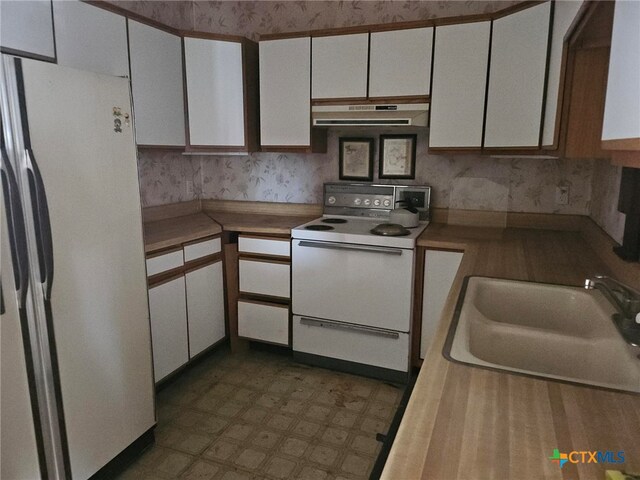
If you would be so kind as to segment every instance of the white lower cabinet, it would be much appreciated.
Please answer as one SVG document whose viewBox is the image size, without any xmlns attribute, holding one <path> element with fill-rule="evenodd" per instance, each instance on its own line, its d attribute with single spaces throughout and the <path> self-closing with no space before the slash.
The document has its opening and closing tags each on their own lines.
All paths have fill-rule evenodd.
<svg viewBox="0 0 640 480">
<path fill-rule="evenodd" d="M 289 310 L 288 305 L 279 305 L 247 300 L 238 300 L 238 335 L 245 338 L 283 345 L 289 345 Z"/>
<path fill-rule="evenodd" d="M 188 319 L 189 349 L 189 357 L 192 358 L 225 337 L 225 318 L 222 261 L 219 261 L 186 273 L 186 291 Z"/>
<path fill-rule="evenodd" d="M 156 383 L 188 362 L 189 358 L 188 341 L 186 293 L 185 292 L 185 276 L 180 276 L 170 281 L 149 288 L 149 300 L 155 381 Z"/>
<path fill-rule="evenodd" d="M 263 260 L 239 259 L 239 284 L 241 293 L 254 294 L 285 298 L 290 298 L 290 265 L 287 263 L 279 263 Z"/>
<path fill-rule="evenodd" d="M 424 359 L 440 320 L 441 314 L 463 256 L 462 252 L 431 250 L 426 250 L 425 254 L 422 311 L 420 358 Z"/>
</svg>

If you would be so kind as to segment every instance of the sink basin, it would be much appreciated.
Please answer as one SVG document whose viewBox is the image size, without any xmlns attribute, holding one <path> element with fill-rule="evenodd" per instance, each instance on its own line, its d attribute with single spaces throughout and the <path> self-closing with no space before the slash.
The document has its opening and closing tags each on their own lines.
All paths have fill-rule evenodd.
<svg viewBox="0 0 640 480">
<path fill-rule="evenodd" d="M 595 386 L 640 393 L 640 349 L 628 345 L 621 337 L 611 319 L 616 310 L 599 291 L 575 287 L 469 276 L 466 280 L 444 352 L 453 360 L 469 364 Z"/>
</svg>

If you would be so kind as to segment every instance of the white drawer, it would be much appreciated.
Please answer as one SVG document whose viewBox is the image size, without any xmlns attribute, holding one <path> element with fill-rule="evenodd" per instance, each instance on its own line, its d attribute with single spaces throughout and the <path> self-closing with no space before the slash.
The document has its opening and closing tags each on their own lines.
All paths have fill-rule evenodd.
<svg viewBox="0 0 640 480">
<path fill-rule="evenodd" d="M 218 253 L 221 251 L 221 238 L 214 238 L 206 241 L 190 244 L 184 246 L 184 257 L 185 263 L 199 258 Z"/>
<path fill-rule="evenodd" d="M 238 335 L 242 337 L 284 345 L 288 345 L 289 341 L 289 310 L 287 306 L 280 306 L 258 303 L 242 301 L 238 301 Z"/>
<path fill-rule="evenodd" d="M 247 253 L 271 255 L 286 257 L 290 257 L 290 241 L 287 239 L 270 239 L 245 236 L 240 236 L 238 240 L 238 251 L 241 253 Z"/>
<path fill-rule="evenodd" d="M 281 263 L 273 263 L 257 260 L 239 259 L 239 280 L 240 292 L 247 293 L 252 293 L 285 298 L 290 298 L 290 265 Z"/>
<path fill-rule="evenodd" d="M 184 263 L 183 258 L 183 252 L 181 248 L 180 250 L 172 251 L 172 252 L 146 259 L 147 271 L 147 275 L 152 276 L 172 269 L 181 267 Z"/>
<path fill-rule="evenodd" d="M 342 323 L 303 317 L 295 315 L 293 319 L 292 347 L 295 352 L 301 352 L 399 371 L 407 372 L 409 364 L 409 337 L 408 333 L 369 329 Z"/>
</svg>

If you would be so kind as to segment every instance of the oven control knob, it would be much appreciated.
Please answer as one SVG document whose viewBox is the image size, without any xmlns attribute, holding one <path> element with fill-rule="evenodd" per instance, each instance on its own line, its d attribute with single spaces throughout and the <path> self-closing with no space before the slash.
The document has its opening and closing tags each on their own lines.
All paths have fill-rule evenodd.
<svg viewBox="0 0 640 480">
<path fill-rule="evenodd" d="M 383 201 L 383 205 L 386 207 L 390 207 L 391 205 L 391 201 L 388 199 L 386 199 Z"/>
<path fill-rule="evenodd" d="M 366 206 L 370 206 L 371 204 L 371 200 L 369 199 L 365 199 L 364 201 L 364 205 Z"/>
<path fill-rule="evenodd" d="M 380 199 L 375 199 L 373 203 L 374 206 L 380 206 L 381 202 Z"/>
<path fill-rule="evenodd" d="M 328 204 L 332 205 L 336 203 L 336 198 L 334 196 L 330 196 L 329 198 L 328 196 L 327 202 Z"/>
<path fill-rule="evenodd" d="M 362 201 L 360 198 L 357 198 L 354 200 L 354 204 L 358 206 L 361 205 Z"/>
</svg>

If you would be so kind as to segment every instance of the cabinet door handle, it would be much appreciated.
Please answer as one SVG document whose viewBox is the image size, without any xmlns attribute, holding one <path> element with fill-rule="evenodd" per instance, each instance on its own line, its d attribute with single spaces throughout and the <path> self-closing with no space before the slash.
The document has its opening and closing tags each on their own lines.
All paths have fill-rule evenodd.
<svg viewBox="0 0 640 480">
<path fill-rule="evenodd" d="M 326 320 L 321 320 L 305 317 L 301 317 L 300 321 L 301 324 L 313 327 L 328 328 L 351 331 L 364 334 L 389 338 L 398 339 L 400 334 L 397 332 L 359 325 L 348 324 Z"/>
</svg>

